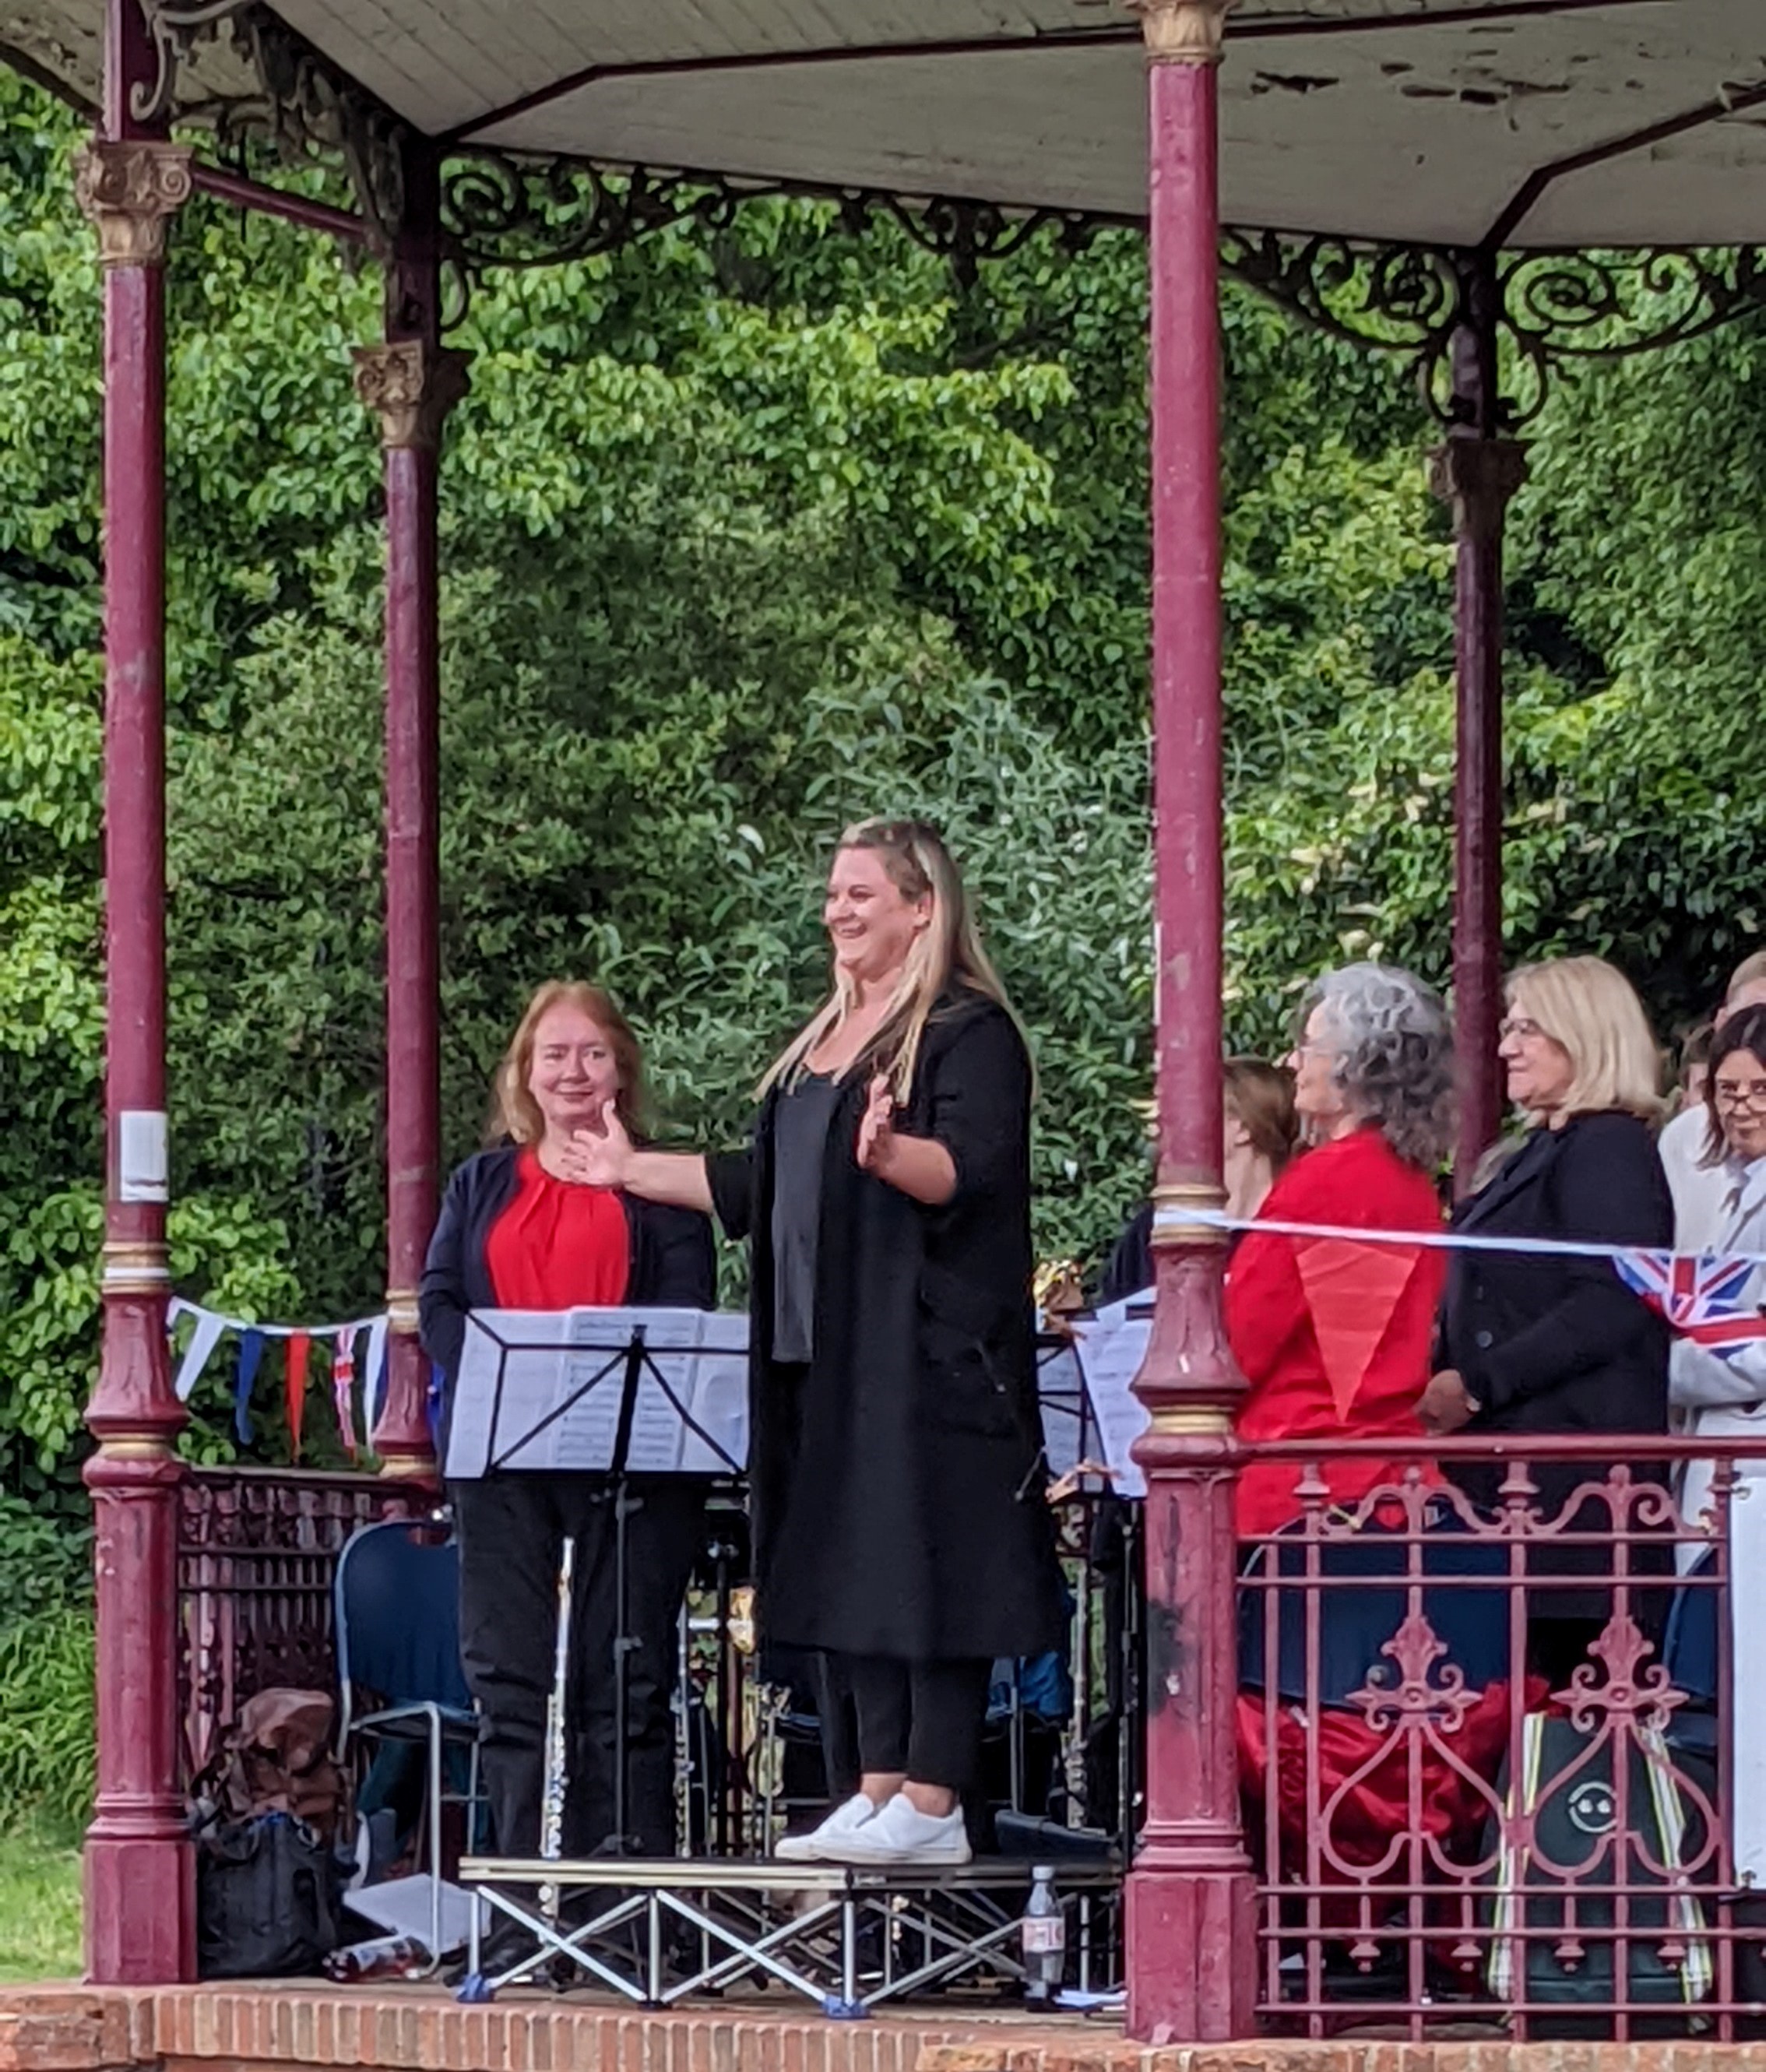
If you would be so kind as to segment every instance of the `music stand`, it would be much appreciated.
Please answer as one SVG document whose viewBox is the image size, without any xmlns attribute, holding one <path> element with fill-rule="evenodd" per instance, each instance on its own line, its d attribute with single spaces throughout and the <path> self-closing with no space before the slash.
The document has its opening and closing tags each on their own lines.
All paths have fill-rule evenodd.
<svg viewBox="0 0 1766 2072">
<path fill-rule="evenodd" d="M 628 1521 L 643 1500 L 630 1486 L 633 1475 L 740 1474 L 746 1459 L 746 1318 L 686 1309 L 630 1308 L 545 1312 L 470 1312 L 452 1407 L 446 1470 L 449 1479 L 474 1479 L 494 1471 L 576 1472 L 601 1477 L 593 1500 L 614 1506 L 614 1854 L 628 1853 L 628 1655 L 641 1643 L 629 1630 Z"/>
</svg>

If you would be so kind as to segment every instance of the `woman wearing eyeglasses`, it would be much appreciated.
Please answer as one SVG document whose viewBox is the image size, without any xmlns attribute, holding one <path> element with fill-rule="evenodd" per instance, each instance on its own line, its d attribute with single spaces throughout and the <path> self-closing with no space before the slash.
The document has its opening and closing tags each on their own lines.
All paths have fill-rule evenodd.
<svg viewBox="0 0 1766 2072">
<path fill-rule="evenodd" d="M 1722 1181 L 1722 1219 L 1713 1248 L 1720 1253 L 1766 1253 L 1766 1005 L 1756 1005 L 1734 1013 L 1720 1026 L 1711 1046 L 1705 1097 L 1707 1127 L 1703 1165 L 1715 1170 Z M 1689 1431 L 1702 1437 L 1756 1438 L 1766 1431 L 1766 1339 L 1726 1359 L 1686 1338 L 1678 1338 L 1671 1349 L 1670 1400 L 1687 1415 Z M 1705 1511 L 1713 1474 L 1709 1462 L 1689 1462 L 1682 1499 L 1682 1515 L 1692 1523 Z M 1743 1297 L 1745 1305 L 1758 1306 L 1766 1297 L 1766 1269 L 1757 1270 Z"/>
<path fill-rule="evenodd" d="M 1653 1144 L 1660 1111 L 1658 1055 L 1640 999 L 1623 975 L 1602 960 L 1581 956 L 1525 966 L 1510 978 L 1499 1047 L 1510 1100 L 1524 1112 L 1530 1128 L 1520 1147 L 1484 1188 L 1460 1205 L 1454 1227 L 1468 1236 L 1575 1241 L 1659 1249 L 1672 1244 L 1672 1203 Z M 1458 1251 L 1452 1256 L 1437 1345 L 1443 1359 L 1419 1406 L 1424 1425 L 1435 1433 L 1664 1433 L 1668 1424 L 1668 1326 L 1624 1285 L 1608 1259 L 1549 1253 Z M 1530 1607 L 1530 1651 L 1535 1670 L 1562 1687 L 1610 1615 L 1610 1590 L 1582 1588 L 1542 1593 Z M 1581 1462 L 1533 1466 L 1539 1520 L 1559 1519 L 1581 1486 L 1605 1482 L 1605 1464 Z M 1608 1547 L 1542 1544 L 1534 1550 L 1531 1572 L 1590 1577 L 1612 1573 Z M 1455 1463 L 1451 1474 L 1476 1502 L 1496 1504 L 1504 1471 L 1496 1465 Z M 1604 1534 L 1613 1525 L 1611 1503 L 1596 1498 L 1580 1504 L 1567 1530 Z M 1633 1572 L 1657 1566 L 1652 1549 L 1633 1548 Z M 1635 1478 L 1660 1482 L 1661 1470 L 1631 1460 Z"/>
</svg>

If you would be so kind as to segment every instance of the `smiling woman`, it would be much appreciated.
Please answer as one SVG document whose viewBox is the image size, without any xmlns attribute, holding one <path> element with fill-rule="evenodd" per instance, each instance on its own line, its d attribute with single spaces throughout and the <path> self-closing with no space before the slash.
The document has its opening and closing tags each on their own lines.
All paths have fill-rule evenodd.
<svg viewBox="0 0 1766 2072">
<path fill-rule="evenodd" d="M 483 1720 L 482 1764 L 497 1851 L 507 1856 L 538 1852 L 547 1696 L 552 1683 L 556 1582 L 564 1538 L 574 1539 L 577 1610 L 572 1622 L 573 1737 L 562 1839 L 566 1855 L 581 1856 L 609 1846 L 665 1856 L 675 1848 L 670 1704 L 676 1620 L 699 1538 L 704 1490 L 688 1478 L 632 1475 L 626 1486 L 626 1763 L 624 1832 L 615 1822 L 615 1544 L 606 1477 L 582 1474 L 495 1471 L 450 1485 L 459 1543 L 462 1657 Z M 596 1182 L 585 1146 L 602 1129 L 637 1128 L 642 1100 L 642 1057 L 635 1034 L 608 993 L 582 982 L 552 980 L 530 1001 L 495 1075 L 491 1146 L 452 1176 L 425 1265 L 421 1301 L 423 1344 L 451 1391 L 473 1309 L 550 1310 L 626 1303 L 708 1308 L 713 1300 L 714 1258 L 705 1216 L 640 1200 Z"/>
<path fill-rule="evenodd" d="M 991 1659 L 1041 1652 L 1062 1633 L 1058 1576 L 1041 1486 L 1030 1286 L 1029 1132 L 1033 1079 L 1027 1047 L 977 933 L 955 865 L 935 828 L 914 820 L 868 820 L 846 830 L 832 860 L 823 906 L 833 968 L 831 993 L 766 1074 L 751 1148 L 705 1160 L 636 1150 L 610 1109 L 602 1137 L 581 1138 L 591 1178 L 655 1198 L 707 1207 L 753 1251 L 751 1487 L 759 1617 L 767 1641 L 815 1650 L 828 1662 L 828 1685 L 856 1712 L 856 1758 L 840 1783 L 847 1796 L 815 1832 L 780 1844 L 784 1856 L 873 1863 L 964 1863 L 971 1852 L 958 1800 L 976 1764 Z"/>
</svg>

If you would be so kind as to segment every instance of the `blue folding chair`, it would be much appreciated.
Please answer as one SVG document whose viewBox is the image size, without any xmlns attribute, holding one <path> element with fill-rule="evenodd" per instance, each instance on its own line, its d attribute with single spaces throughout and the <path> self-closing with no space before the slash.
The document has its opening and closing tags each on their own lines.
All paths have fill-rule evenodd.
<svg viewBox="0 0 1766 2072">
<path fill-rule="evenodd" d="M 460 1661 L 458 1548 L 433 1524 L 395 1519 L 358 1527 L 338 1555 L 334 1586 L 335 1648 L 341 1695 L 339 1754 L 347 1760 L 354 1742 L 394 1741 L 426 1746 L 425 1812 L 431 1892 L 431 1967 L 441 1958 L 443 1805 L 464 1803 L 470 1823 L 479 1798 L 478 1725 Z M 465 1794 L 449 1790 L 446 1774 L 449 1751 L 464 1749 L 467 1753 L 468 1780 Z M 370 1693 L 374 1708 L 359 1713 L 356 1705 Z"/>
</svg>

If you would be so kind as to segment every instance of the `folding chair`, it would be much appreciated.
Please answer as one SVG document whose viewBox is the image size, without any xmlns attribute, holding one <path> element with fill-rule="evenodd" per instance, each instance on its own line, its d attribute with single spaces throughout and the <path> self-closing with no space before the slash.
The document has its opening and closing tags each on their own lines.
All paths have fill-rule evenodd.
<svg viewBox="0 0 1766 2072">
<path fill-rule="evenodd" d="M 430 1883 L 432 1967 L 440 1961 L 442 1911 L 442 1807 L 448 1803 L 465 1805 L 469 1824 L 479 1798 L 478 1725 L 459 1659 L 458 1546 L 434 1525 L 405 1519 L 361 1526 L 351 1536 L 338 1556 L 334 1588 L 335 1644 L 341 1696 L 339 1757 L 347 1759 L 353 1741 L 426 1744 L 425 1813 Z M 464 1797 L 446 1787 L 447 1751 L 463 1748 L 468 1752 L 468 1782 Z M 373 1709 L 358 1713 L 359 1695 L 372 1694 Z"/>
</svg>

